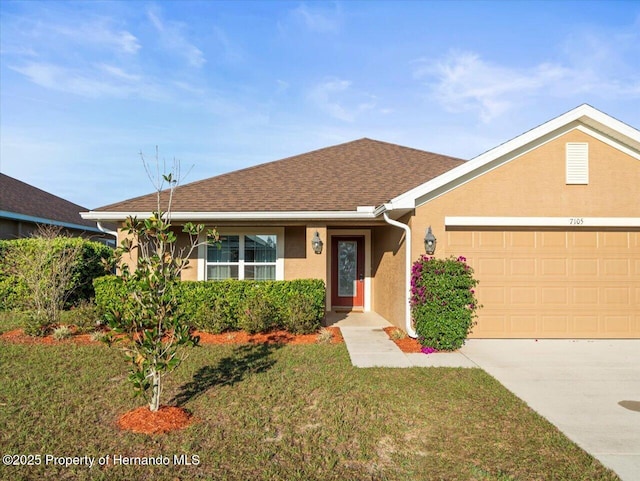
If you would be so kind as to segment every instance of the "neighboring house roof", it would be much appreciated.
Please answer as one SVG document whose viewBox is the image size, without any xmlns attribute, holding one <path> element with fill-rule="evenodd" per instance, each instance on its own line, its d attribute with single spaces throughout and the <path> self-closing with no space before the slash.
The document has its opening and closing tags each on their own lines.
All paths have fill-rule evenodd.
<svg viewBox="0 0 640 481">
<path fill-rule="evenodd" d="M 180 186 L 175 190 L 171 212 L 230 212 L 294 212 L 345 211 L 354 212 L 361 206 L 377 206 L 465 162 L 459 159 L 384 142 L 364 138 L 358 140 L 263 164 Z M 98 208 L 90 218 L 98 218 L 101 212 L 149 212 L 157 208 L 157 197 L 155 193 Z"/>
<path fill-rule="evenodd" d="M 49 193 L 4 174 L 0 173 L 0 217 L 21 221 L 55 225 L 79 230 L 100 232 L 93 221 L 85 220 L 80 216 L 80 212 L 88 210 L 83 207 Z"/>
</svg>

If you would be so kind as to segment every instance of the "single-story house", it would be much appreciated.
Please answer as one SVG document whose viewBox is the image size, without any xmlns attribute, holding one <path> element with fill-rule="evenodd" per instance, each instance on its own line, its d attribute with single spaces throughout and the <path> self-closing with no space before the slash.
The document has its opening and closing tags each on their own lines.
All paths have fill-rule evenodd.
<svg viewBox="0 0 640 481">
<path fill-rule="evenodd" d="M 99 229 L 93 221 L 83 219 L 79 212 L 87 209 L 76 204 L 7 175 L 0 173 L 0 239 L 14 239 L 32 236 L 38 232 L 38 226 L 52 226 L 61 228 L 65 234 L 76 237 L 84 237 L 110 245 L 115 246 L 115 241 L 114 237 Z"/>
<path fill-rule="evenodd" d="M 410 266 L 425 250 L 425 237 L 429 227 L 436 240 L 436 257 L 465 256 L 480 282 L 477 292 L 482 307 L 472 338 L 640 338 L 640 131 L 587 105 L 582 105 L 468 161 L 365 138 L 180 186 L 175 192 L 172 217 L 174 222 L 196 221 L 217 227 L 222 235 L 222 249 L 202 247 L 193 255 L 192 269 L 185 271 L 182 279 L 276 279 L 321 278 L 327 283 L 326 310 L 351 309 L 375 312 L 412 333 L 408 299 Z M 128 215 L 146 216 L 155 206 L 155 193 L 119 202 L 82 214 L 86 220 L 120 222 Z"/>
</svg>

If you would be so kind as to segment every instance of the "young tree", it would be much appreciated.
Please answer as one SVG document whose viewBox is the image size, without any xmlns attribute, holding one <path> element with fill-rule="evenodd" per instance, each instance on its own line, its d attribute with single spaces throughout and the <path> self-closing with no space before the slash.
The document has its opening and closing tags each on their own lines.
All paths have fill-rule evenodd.
<svg viewBox="0 0 640 481">
<path fill-rule="evenodd" d="M 82 239 L 75 239 L 64 236 L 61 227 L 46 225 L 39 225 L 37 232 L 32 239 L 26 239 L 16 240 L 16 247 L 9 250 L 6 261 L 10 267 L 9 269 L 26 287 L 28 295 L 23 299 L 23 303 L 29 312 L 28 333 L 34 335 L 45 335 L 51 327 L 59 323 L 60 313 L 64 308 L 65 303 L 74 290 L 73 278 L 80 254 L 83 248 Z"/>
<path fill-rule="evenodd" d="M 149 218 L 142 220 L 130 216 L 125 222 L 123 229 L 127 236 L 116 250 L 116 259 L 128 299 L 122 299 L 121 306 L 130 306 L 107 312 L 106 317 L 112 331 L 123 336 L 110 337 L 110 342 L 123 340 L 125 356 L 130 365 L 130 379 L 137 393 L 148 399 L 150 411 L 159 410 L 163 377 L 175 369 L 186 356 L 185 347 L 198 345 L 199 339 L 191 334 L 188 324 L 184 322 L 178 305 L 177 286 L 181 272 L 189 265 L 189 257 L 201 242 L 201 236 L 205 233 L 210 242 L 219 242 L 216 230 L 206 230 L 203 224 L 186 223 L 181 230 L 189 236 L 188 245 L 178 249 L 176 231 L 171 222 L 171 208 L 174 192 L 180 180 L 179 163 L 174 160 L 170 173 L 161 173 L 158 153 L 156 148 L 156 171 L 154 176 L 149 165 L 141 152 L 143 164 L 157 192 L 157 206 Z M 125 261 L 124 256 L 136 258 L 134 270 Z"/>
</svg>

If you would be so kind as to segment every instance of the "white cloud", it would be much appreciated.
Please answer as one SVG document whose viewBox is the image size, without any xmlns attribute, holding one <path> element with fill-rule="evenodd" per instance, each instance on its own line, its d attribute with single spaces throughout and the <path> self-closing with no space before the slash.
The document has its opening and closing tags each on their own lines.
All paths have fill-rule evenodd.
<svg viewBox="0 0 640 481">
<path fill-rule="evenodd" d="M 116 98 L 125 98 L 133 95 L 152 100 L 167 100 L 171 96 L 162 85 L 144 79 L 138 75 L 130 74 L 115 66 L 100 64 L 93 69 L 74 69 L 48 63 L 29 62 L 21 66 L 12 66 L 11 69 L 20 73 L 27 77 L 31 82 L 51 90 L 69 93 L 89 98 L 109 97 Z"/>
<path fill-rule="evenodd" d="M 340 30 L 342 22 L 342 12 L 338 3 L 335 3 L 334 10 L 329 10 L 324 7 L 327 3 L 317 3 L 312 7 L 303 3 L 291 11 L 291 15 L 293 19 L 302 24 L 310 31 L 322 33 L 334 33 Z"/>
<path fill-rule="evenodd" d="M 160 36 L 160 40 L 163 46 L 169 51 L 185 58 L 189 65 L 196 68 L 202 67 L 206 62 L 203 52 L 197 47 L 188 41 L 183 32 L 185 29 L 185 25 L 178 22 L 164 22 L 161 16 L 150 8 L 147 12 L 148 17 Z"/>
<path fill-rule="evenodd" d="M 527 69 L 518 69 L 486 62 L 477 54 L 469 52 L 451 52 L 445 58 L 432 62 L 426 59 L 417 60 L 414 76 L 419 79 L 427 79 L 431 95 L 449 111 L 454 112 L 477 111 L 484 122 L 488 122 L 512 109 L 522 101 L 570 77 L 571 71 L 559 65 L 543 64 Z"/>
<path fill-rule="evenodd" d="M 310 100 L 320 109 L 333 117 L 347 122 L 351 122 L 355 121 L 356 117 L 365 112 L 374 109 L 376 105 L 376 101 L 375 97 L 369 94 L 355 91 L 351 88 L 352 82 L 347 80 L 334 79 L 330 79 L 319 84 L 312 88 L 309 94 Z"/>
</svg>

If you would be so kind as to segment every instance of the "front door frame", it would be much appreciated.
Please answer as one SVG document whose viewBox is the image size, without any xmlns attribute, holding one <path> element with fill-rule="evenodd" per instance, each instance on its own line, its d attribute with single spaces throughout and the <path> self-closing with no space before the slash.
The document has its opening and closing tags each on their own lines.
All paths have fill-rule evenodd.
<svg viewBox="0 0 640 481">
<path fill-rule="evenodd" d="M 327 229 L 328 242 L 327 253 L 327 269 L 326 273 L 327 285 L 326 308 L 329 312 L 333 309 L 332 302 L 332 297 L 334 287 L 332 281 L 332 266 L 333 262 L 331 248 L 333 241 L 333 237 L 356 237 L 360 236 L 364 237 L 364 303 L 363 310 L 366 312 L 371 311 L 372 301 L 371 252 L 371 229 Z"/>
</svg>

